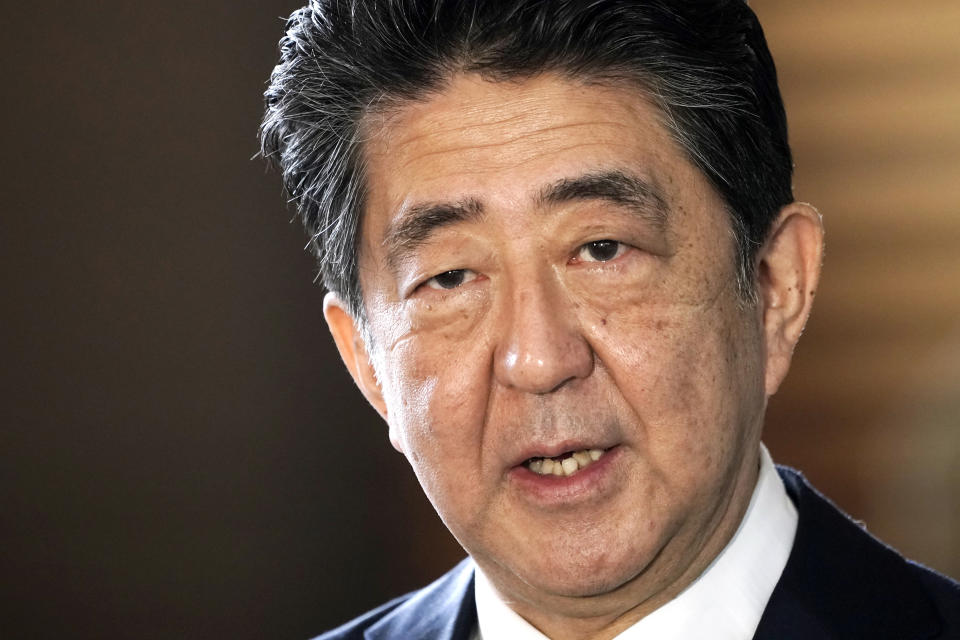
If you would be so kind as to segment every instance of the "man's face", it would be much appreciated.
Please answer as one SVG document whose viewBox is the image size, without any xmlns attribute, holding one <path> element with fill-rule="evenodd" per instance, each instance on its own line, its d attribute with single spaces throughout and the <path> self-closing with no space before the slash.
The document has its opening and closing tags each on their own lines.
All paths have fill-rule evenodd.
<svg viewBox="0 0 960 640">
<path fill-rule="evenodd" d="M 655 594 L 713 556 L 738 523 L 756 475 L 756 454 L 765 403 L 765 351 L 760 314 L 737 297 L 731 228 L 722 201 L 662 126 L 659 113 L 634 90 L 573 83 L 550 75 L 515 83 L 495 83 L 461 75 L 441 93 L 371 123 L 367 149 L 369 197 L 362 228 L 361 281 L 373 345 L 367 345 L 382 393 L 367 394 L 386 417 L 394 445 L 405 454 L 444 523 L 512 601 L 593 596 L 632 588 Z"/>
</svg>

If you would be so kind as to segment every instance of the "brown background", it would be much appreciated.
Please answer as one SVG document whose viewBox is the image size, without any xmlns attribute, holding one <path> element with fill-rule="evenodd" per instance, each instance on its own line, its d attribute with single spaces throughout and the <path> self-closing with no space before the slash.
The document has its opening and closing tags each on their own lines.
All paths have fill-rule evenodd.
<svg viewBox="0 0 960 640">
<path fill-rule="evenodd" d="M 302 232 L 284 209 L 277 178 L 252 157 L 263 92 L 285 16 L 298 2 L 56 2 L 27 10 L 28 3 L 6 3 L 0 25 L 4 96 L 0 249 L 2 389 L 0 452 L 0 636 L 20 638 L 305 638 L 438 575 L 461 555 L 421 494 L 403 459 L 389 448 L 383 427 L 351 387 L 327 336 Z M 828 230 L 828 259 L 818 304 L 785 389 L 771 404 L 767 441 L 778 460 L 802 467 L 817 485 L 892 544 L 943 571 L 960 576 L 960 435 L 960 216 L 960 6 L 953 0 L 923 2 L 755 0 L 780 68 L 796 155 L 798 197 L 820 205 Z"/>
</svg>

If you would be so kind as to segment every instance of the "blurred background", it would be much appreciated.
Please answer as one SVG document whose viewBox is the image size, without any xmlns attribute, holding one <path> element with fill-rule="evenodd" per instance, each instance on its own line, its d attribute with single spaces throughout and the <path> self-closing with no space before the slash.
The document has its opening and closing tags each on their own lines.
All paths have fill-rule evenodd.
<svg viewBox="0 0 960 640">
<path fill-rule="evenodd" d="M 89 4 L 52 0 L 39 5 L 5 3 L 0 33 L 4 82 L 0 236 L 0 355 L 0 636 L 14 638 L 306 638 L 441 574 L 463 554 L 435 516 L 403 459 L 388 446 L 385 428 L 352 387 L 327 334 L 303 232 L 284 205 L 279 182 L 254 156 L 264 83 L 273 65 L 284 17 L 299 4 L 296 0 L 132 3 L 110 0 Z M 953 576 L 960 576 L 960 87 L 960 5 L 953 0 L 923 2 L 753 0 L 779 67 L 795 151 L 797 197 L 817 204 L 826 220 L 828 252 L 818 303 L 787 383 L 771 403 L 766 440 L 777 460 L 803 469 L 819 488 L 902 552 Z"/>
</svg>

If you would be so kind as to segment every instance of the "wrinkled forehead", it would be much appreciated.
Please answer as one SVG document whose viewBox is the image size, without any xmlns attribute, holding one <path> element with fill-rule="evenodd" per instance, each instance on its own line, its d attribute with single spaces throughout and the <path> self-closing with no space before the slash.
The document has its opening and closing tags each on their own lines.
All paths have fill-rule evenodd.
<svg viewBox="0 0 960 640">
<path fill-rule="evenodd" d="M 367 192 L 366 215 L 390 217 L 411 201 L 457 200 L 468 194 L 480 193 L 505 205 L 524 203 L 549 184 L 575 177 L 577 172 L 598 173 L 613 171 L 635 174 L 654 185 L 690 181 L 698 172 L 663 124 L 664 115 L 636 85 L 589 82 L 546 74 L 519 81 L 488 81 L 476 75 L 456 76 L 442 88 L 417 101 L 402 103 L 367 115 L 364 124 L 364 161 Z M 365 233 L 373 231 L 369 225 L 363 225 Z"/>
<path fill-rule="evenodd" d="M 488 144 L 490 132 L 498 128 L 518 137 L 537 130 L 553 128 L 561 132 L 563 115 L 571 122 L 580 117 L 583 105 L 590 108 L 603 103 L 610 109 L 609 118 L 627 115 L 635 116 L 634 104 L 643 109 L 643 117 L 652 117 L 665 131 L 669 130 L 669 118 L 658 104 L 655 92 L 650 91 L 642 80 L 634 78 L 581 76 L 564 73 L 543 72 L 533 75 L 493 80 L 476 73 L 458 73 L 414 99 L 382 99 L 366 111 L 360 123 L 366 158 L 374 156 L 385 148 L 393 149 L 422 141 L 427 138 L 441 139 L 455 134 L 465 143 Z M 563 111 L 545 110 L 544 106 L 562 104 Z M 450 120 L 450 113 L 458 113 L 457 120 Z"/>
</svg>

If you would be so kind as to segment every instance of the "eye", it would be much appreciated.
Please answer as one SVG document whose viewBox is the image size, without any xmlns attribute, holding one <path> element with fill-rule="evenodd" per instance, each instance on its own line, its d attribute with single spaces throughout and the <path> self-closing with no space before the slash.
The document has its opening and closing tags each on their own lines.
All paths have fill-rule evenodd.
<svg viewBox="0 0 960 640">
<path fill-rule="evenodd" d="M 440 290 L 447 290 L 454 289 L 477 278 L 477 273 L 468 269 L 458 269 L 444 272 L 433 277 L 426 281 L 424 285 L 431 289 Z"/>
<path fill-rule="evenodd" d="M 579 250 L 576 257 L 579 260 L 585 262 L 608 262 L 618 257 L 623 254 L 627 247 L 623 243 L 612 240 L 599 240 L 582 245 Z"/>
</svg>

